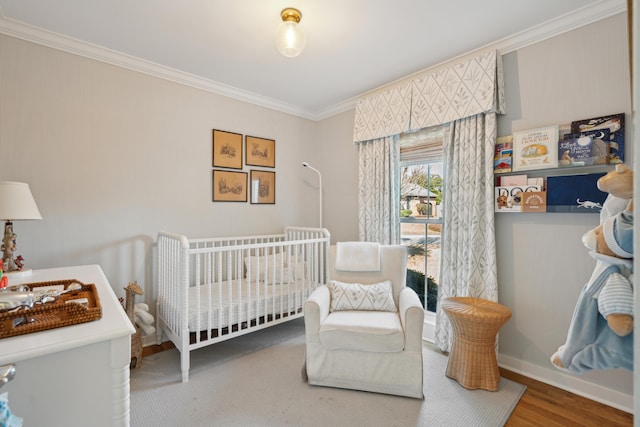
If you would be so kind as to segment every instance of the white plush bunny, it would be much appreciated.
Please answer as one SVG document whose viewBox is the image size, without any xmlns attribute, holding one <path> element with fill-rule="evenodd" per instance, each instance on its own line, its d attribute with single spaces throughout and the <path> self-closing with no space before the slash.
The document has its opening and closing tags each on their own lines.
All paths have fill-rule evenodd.
<svg viewBox="0 0 640 427">
<path fill-rule="evenodd" d="M 150 335 L 154 333 L 156 329 L 153 325 L 154 321 L 154 317 L 149 313 L 149 308 L 147 304 L 143 303 L 137 303 L 134 307 L 134 317 L 136 325 L 143 331 L 145 336 Z"/>
</svg>

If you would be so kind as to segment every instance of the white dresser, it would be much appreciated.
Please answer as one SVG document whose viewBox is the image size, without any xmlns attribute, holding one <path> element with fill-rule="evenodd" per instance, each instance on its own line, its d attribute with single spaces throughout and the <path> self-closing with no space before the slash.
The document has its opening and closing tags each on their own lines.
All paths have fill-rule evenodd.
<svg viewBox="0 0 640 427">
<path fill-rule="evenodd" d="M 130 386 L 129 382 L 130 336 L 135 331 L 99 265 L 87 265 L 74 267 L 34 270 L 31 275 L 9 280 L 10 285 L 31 282 L 42 282 L 69 279 L 76 279 L 84 283 L 95 283 L 102 308 L 102 318 L 95 321 L 8 338 L 0 339 L 0 365 L 11 363 L 16 365 L 16 377 L 0 390 L 9 392 L 9 407 L 14 414 L 24 418 L 24 427 L 55 426 L 130 426 Z"/>
</svg>

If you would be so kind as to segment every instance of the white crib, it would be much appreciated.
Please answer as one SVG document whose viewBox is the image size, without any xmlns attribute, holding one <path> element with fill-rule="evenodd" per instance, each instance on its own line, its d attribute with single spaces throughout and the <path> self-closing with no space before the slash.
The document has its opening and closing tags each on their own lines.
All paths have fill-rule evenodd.
<svg viewBox="0 0 640 427">
<path fill-rule="evenodd" d="M 228 238 L 189 239 L 185 236 L 162 231 L 158 235 L 158 277 L 156 317 L 157 323 L 157 344 L 162 343 L 164 333 L 181 353 L 182 382 L 188 382 L 190 361 L 189 352 L 202 347 L 301 317 L 304 302 L 314 289 L 328 280 L 328 263 L 330 236 L 327 229 L 288 227 L 283 234 Z"/>
</svg>

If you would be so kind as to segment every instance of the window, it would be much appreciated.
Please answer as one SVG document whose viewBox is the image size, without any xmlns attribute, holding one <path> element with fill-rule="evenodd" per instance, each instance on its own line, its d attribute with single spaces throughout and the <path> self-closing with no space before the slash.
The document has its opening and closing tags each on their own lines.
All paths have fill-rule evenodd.
<svg viewBox="0 0 640 427">
<path fill-rule="evenodd" d="M 400 191 L 400 228 L 402 244 L 408 247 L 407 274 L 407 285 L 416 291 L 427 311 L 435 313 L 437 301 L 437 287 L 440 279 L 441 239 L 443 228 L 442 198 L 444 189 L 444 182 L 442 152 L 442 126 L 400 136 L 400 160 L 401 164 Z"/>
</svg>

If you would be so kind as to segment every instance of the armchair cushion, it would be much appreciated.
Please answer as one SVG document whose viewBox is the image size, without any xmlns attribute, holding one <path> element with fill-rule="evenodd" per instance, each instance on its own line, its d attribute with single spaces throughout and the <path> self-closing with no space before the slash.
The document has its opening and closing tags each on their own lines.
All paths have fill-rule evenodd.
<svg viewBox="0 0 640 427">
<path fill-rule="evenodd" d="M 404 350 L 405 344 L 404 332 L 397 312 L 363 311 L 337 311 L 329 314 L 321 325 L 319 333 L 321 344 L 328 349 L 353 350 L 371 352 L 400 352 Z"/>
<path fill-rule="evenodd" d="M 339 311 L 346 310 L 351 311 L 355 310 L 368 311 L 384 311 L 397 312 L 397 308 L 394 301 L 392 291 L 392 283 L 388 280 L 373 284 L 345 283 L 333 280 L 327 283 L 331 294 L 331 311 Z"/>
</svg>

